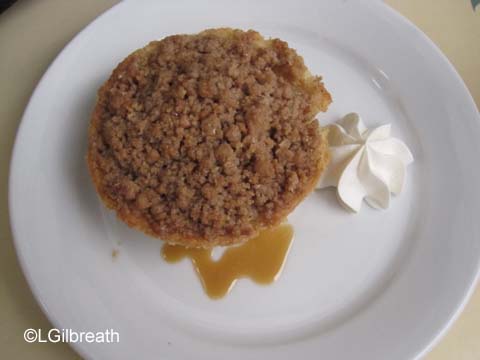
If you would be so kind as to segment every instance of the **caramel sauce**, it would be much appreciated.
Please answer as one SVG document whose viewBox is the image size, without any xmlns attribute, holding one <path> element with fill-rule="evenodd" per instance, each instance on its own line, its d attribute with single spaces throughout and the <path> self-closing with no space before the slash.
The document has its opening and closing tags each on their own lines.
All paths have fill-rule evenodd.
<svg viewBox="0 0 480 360">
<path fill-rule="evenodd" d="M 249 277 L 258 284 L 268 284 L 277 279 L 283 267 L 293 236 L 293 228 L 287 224 L 282 224 L 278 227 L 263 231 L 256 237 L 241 245 L 226 249 L 221 258 L 216 261 L 211 258 L 212 249 L 204 249 L 186 248 L 181 246 L 165 244 L 162 249 L 162 256 L 168 263 L 175 263 L 186 257 L 190 258 L 205 291 L 210 298 L 219 299 L 229 292 L 239 278 Z"/>
</svg>

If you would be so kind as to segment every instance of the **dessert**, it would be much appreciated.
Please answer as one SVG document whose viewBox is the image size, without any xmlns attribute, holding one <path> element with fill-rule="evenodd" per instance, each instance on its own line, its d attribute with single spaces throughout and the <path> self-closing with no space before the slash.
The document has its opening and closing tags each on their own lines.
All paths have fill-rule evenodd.
<svg viewBox="0 0 480 360">
<path fill-rule="evenodd" d="M 328 140 L 331 147 L 331 163 L 321 178 L 317 187 L 322 188 L 333 186 L 337 187 L 337 192 L 340 202 L 355 213 L 360 210 L 363 199 L 372 207 L 384 209 L 388 208 L 390 201 L 390 193 L 396 195 L 401 192 L 404 184 L 407 165 L 413 162 L 413 157 L 409 149 L 401 140 L 391 137 L 391 128 L 389 124 L 370 129 L 367 129 L 358 114 L 350 113 L 336 123 L 329 126 Z"/>
<path fill-rule="evenodd" d="M 301 57 L 282 40 L 265 40 L 257 32 L 228 29 L 212 29 L 193 35 L 177 35 L 153 42 L 133 53 L 120 63 L 100 90 L 89 128 L 88 166 L 97 191 L 105 204 L 130 226 L 171 243 L 192 247 L 208 247 L 238 243 L 253 237 L 263 229 L 278 225 L 315 186 L 329 159 L 327 134 L 313 117 L 320 111 L 325 111 L 332 99 L 319 78 L 309 73 Z"/>
</svg>

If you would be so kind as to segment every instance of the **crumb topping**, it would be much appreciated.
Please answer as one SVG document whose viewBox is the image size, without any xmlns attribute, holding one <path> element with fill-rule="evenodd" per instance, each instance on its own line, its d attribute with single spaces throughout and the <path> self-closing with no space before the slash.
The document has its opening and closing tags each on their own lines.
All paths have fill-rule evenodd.
<svg viewBox="0 0 480 360">
<path fill-rule="evenodd" d="M 207 246 L 232 243 L 254 236 L 262 227 L 278 224 L 313 187 L 328 159 L 328 151 L 325 139 L 314 116 L 320 110 L 325 111 L 331 100 L 319 78 L 309 75 L 301 57 L 282 40 L 265 40 L 254 31 L 220 29 L 205 31 L 197 35 L 176 35 L 154 42 L 128 56 L 114 71 L 99 93 L 90 128 L 88 162 L 97 190 L 108 206 L 115 209 L 120 217 L 130 225 L 168 241 L 194 246 Z"/>
</svg>

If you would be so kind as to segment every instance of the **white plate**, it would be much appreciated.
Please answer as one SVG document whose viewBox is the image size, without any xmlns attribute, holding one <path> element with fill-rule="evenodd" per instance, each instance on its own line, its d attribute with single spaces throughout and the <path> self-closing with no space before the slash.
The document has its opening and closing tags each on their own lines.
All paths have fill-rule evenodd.
<svg viewBox="0 0 480 360">
<path fill-rule="evenodd" d="M 99 359 L 293 359 L 409 359 L 420 355 L 442 334 L 461 309 L 472 290 L 480 259 L 479 191 L 480 125 L 478 111 L 459 76 L 438 49 L 416 28 L 379 1 L 272 1 L 179 0 L 168 2 L 124 2 L 108 11 L 86 28 L 61 53 L 40 82 L 24 115 L 13 154 L 10 184 L 10 209 L 15 242 L 22 267 L 37 299 L 55 327 L 94 332 L 111 327 L 120 333 L 120 344 L 74 343 L 75 349 L 85 357 Z M 289 217 L 297 233 L 283 274 L 273 286 L 262 287 L 242 279 L 227 297 L 217 302 L 207 299 L 188 261 L 173 266 L 162 262 L 159 242 L 127 228 L 101 205 L 93 189 L 85 166 L 86 131 L 97 89 L 117 63 L 150 40 L 177 33 L 193 33 L 205 28 L 221 26 L 253 28 L 266 35 L 285 39 L 302 54 L 313 73 L 321 74 L 335 101 L 326 115 L 320 117 L 324 124 L 352 111 L 360 112 L 368 126 L 391 122 L 394 135 L 404 139 L 411 149 L 417 161 L 410 167 L 405 192 L 393 201 L 389 211 L 376 211 L 365 206 L 359 215 L 353 215 L 340 208 L 332 191 L 315 192 Z M 119 256 L 113 261 L 112 249 L 119 249 Z"/>
</svg>

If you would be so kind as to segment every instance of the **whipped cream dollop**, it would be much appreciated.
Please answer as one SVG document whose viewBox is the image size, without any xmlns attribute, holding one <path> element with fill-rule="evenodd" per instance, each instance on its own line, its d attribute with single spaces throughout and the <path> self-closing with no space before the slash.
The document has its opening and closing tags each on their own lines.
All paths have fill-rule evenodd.
<svg viewBox="0 0 480 360">
<path fill-rule="evenodd" d="M 331 153 L 331 161 L 317 185 L 318 189 L 333 186 L 337 187 L 338 199 L 347 207 L 356 213 L 360 210 L 363 199 L 372 207 L 385 209 L 389 207 L 391 193 L 396 195 L 401 192 L 404 184 L 407 165 L 413 162 L 413 157 L 409 149 L 401 140 L 391 137 L 391 124 L 383 125 L 375 128 L 367 129 L 359 115 L 355 113 L 350 113 L 340 120 L 329 126 L 329 133 L 328 137 Z"/>
</svg>

